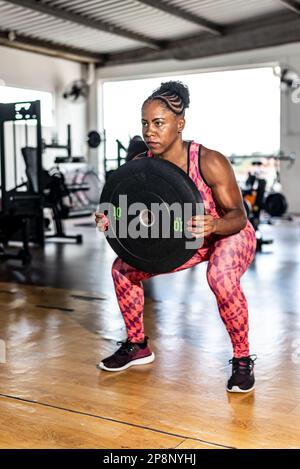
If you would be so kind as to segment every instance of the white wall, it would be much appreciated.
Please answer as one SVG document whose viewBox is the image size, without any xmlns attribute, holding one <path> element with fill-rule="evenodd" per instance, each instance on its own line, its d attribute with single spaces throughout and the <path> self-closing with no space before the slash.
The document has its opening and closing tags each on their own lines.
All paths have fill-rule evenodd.
<svg viewBox="0 0 300 469">
<path fill-rule="evenodd" d="M 102 102 L 99 98 L 99 93 L 102 89 L 99 89 L 97 79 L 90 86 L 89 96 L 87 103 L 87 127 L 88 131 L 93 131 L 91 130 L 100 131 L 101 134 L 102 125 L 99 125 L 99 121 L 101 121 L 101 117 L 99 115 L 101 108 L 99 111 L 99 102 Z M 104 175 L 103 164 L 101 164 L 104 158 L 103 153 L 103 143 L 97 148 L 87 148 L 86 153 L 89 163 L 93 168 L 97 168 L 99 174 L 103 179 Z"/>
<path fill-rule="evenodd" d="M 289 168 L 287 164 L 282 163 L 281 168 L 281 179 L 284 192 L 288 199 L 290 212 L 300 213 L 300 200 L 299 191 L 300 169 L 300 102 L 294 103 L 291 98 L 291 92 L 287 91 L 282 93 L 281 98 L 281 147 L 286 153 L 293 152 L 297 153 L 295 163 L 292 168 Z M 290 55 L 286 57 L 285 62 L 289 68 L 295 70 L 300 74 L 300 46 L 297 55 Z"/>
<path fill-rule="evenodd" d="M 100 82 L 108 80 L 119 80 L 131 78 L 137 78 L 175 74 L 213 70 L 238 68 L 250 66 L 271 65 L 281 64 L 297 70 L 300 76 L 300 44 L 292 44 L 271 48 L 255 50 L 200 59 L 189 61 L 179 61 L 171 60 L 167 61 L 99 68 L 97 74 Z M 281 173 L 284 193 L 287 197 L 289 204 L 289 209 L 291 212 L 300 213 L 300 198 L 298 195 L 298 188 L 300 176 L 300 103 L 296 104 L 292 103 L 290 95 L 283 93 L 282 98 L 281 135 L 281 150 L 285 152 L 295 151 L 297 158 L 296 163 L 291 170 L 283 162 Z"/>
<path fill-rule="evenodd" d="M 66 127 L 69 122 L 72 127 L 72 133 L 73 155 L 82 155 L 86 153 L 85 137 L 87 127 L 86 104 L 75 104 L 67 103 L 61 96 L 66 85 L 82 76 L 82 68 L 80 64 L 62 59 L 50 57 L 38 54 L 0 46 L 0 81 L 3 80 L 7 86 L 31 89 L 51 92 L 54 96 L 54 111 L 55 129 L 45 129 L 44 135 L 47 139 L 51 138 L 51 134 L 56 130 L 61 143 L 66 143 Z"/>
</svg>

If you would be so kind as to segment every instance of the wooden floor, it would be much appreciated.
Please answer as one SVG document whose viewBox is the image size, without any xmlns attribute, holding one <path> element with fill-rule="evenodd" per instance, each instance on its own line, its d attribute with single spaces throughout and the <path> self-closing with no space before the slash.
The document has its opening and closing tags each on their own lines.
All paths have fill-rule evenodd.
<svg viewBox="0 0 300 469">
<path fill-rule="evenodd" d="M 24 282 L 27 275 L 34 276 L 42 264 L 32 266 L 31 272 L 15 266 L 3 265 L 0 287 L 0 357 L 5 363 L 0 364 L 0 448 L 249 448 L 300 448 L 300 255 L 300 226 L 296 222 L 266 228 L 266 233 L 275 237 L 276 243 L 260 255 L 242 280 L 249 301 L 252 352 L 258 355 L 256 371 L 257 385 L 255 392 L 243 395 L 225 393 L 225 385 L 231 369 L 226 364 L 231 357 L 230 344 L 224 327 L 218 316 L 214 299 L 205 281 L 205 265 L 177 274 L 160 276 L 145 284 L 146 293 L 145 318 L 146 330 L 157 358 L 153 364 L 132 368 L 122 373 L 109 373 L 95 369 L 97 361 L 115 349 L 115 341 L 125 338 L 124 326 L 114 296 L 109 268 L 114 255 L 103 241 L 92 241 L 92 234 L 87 234 L 87 247 L 98 253 L 94 260 L 86 254 L 85 247 L 73 247 L 81 252 L 82 270 L 78 270 L 74 289 L 69 288 L 68 278 L 61 282 L 63 288 L 56 288 L 46 272 L 35 282 Z M 85 287 L 88 281 L 85 275 L 90 264 L 91 288 L 77 288 L 80 283 Z M 9 269 L 14 272 L 15 280 L 3 278 Z M 71 264 L 75 261 L 70 258 L 70 277 L 75 276 Z M 43 281 L 52 286 L 40 285 Z M 49 271 L 54 273 L 54 263 Z"/>
</svg>

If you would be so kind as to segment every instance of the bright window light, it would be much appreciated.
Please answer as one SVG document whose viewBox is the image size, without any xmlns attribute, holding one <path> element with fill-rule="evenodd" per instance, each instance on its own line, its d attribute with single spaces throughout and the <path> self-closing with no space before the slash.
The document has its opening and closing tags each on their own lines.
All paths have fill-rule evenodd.
<svg viewBox="0 0 300 469">
<path fill-rule="evenodd" d="M 41 120 L 42 126 L 47 127 L 51 127 L 53 124 L 53 95 L 49 92 L 40 91 L 4 86 L 0 86 L 0 102 L 3 103 L 22 102 L 40 100 L 41 102 Z M 27 122 L 30 124 L 30 121 Z"/>
<path fill-rule="evenodd" d="M 179 80 L 187 84 L 190 90 L 191 100 L 190 108 L 186 112 L 186 127 L 182 136 L 187 140 L 192 139 L 208 147 L 219 151 L 228 156 L 233 154 L 242 155 L 257 153 L 269 154 L 278 153 L 280 146 L 280 82 L 279 77 L 275 76 L 271 67 L 237 70 L 173 76 L 168 76 L 157 78 L 121 81 L 110 81 L 104 83 L 104 125 L 107 135 L 107 157 L 115 157 L 118 149 L 114 139 L 119 139 L 124 145 L 128 145 L 129 138 L 135 135 L 141 135 L 141 106 L 143 102 L 162 81 Z"/>
</svg>

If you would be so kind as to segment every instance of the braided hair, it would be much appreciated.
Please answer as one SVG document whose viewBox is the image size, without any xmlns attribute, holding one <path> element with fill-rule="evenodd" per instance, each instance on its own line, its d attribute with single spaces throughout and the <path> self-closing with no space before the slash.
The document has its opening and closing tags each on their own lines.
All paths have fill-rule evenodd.
<svg viewBox="0 0 300 469">
<path fill-rule="evenodd" d="M 151 101 L 155 100 L 159 100 L 171 111 L 178 116 L 180 115 L 184 115 L 185 109 L 189 107 L 190 101 L 189 90 L 187 86 L 180 81 L 170 81 L 168 82 L 161 83 L 161 86 L 154 91 L 145 101 L 144 104 Z"/>
</svg>

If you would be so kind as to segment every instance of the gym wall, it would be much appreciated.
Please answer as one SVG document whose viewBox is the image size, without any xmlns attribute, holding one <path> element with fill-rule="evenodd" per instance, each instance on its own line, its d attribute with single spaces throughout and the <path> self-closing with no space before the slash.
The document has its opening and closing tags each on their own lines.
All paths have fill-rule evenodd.
<svg viewBox="0 0 300 469">
<path fill-rule="evenodd" d="M 86 150 L 86 146 L 84 142 L 87 130 L 86 103 L 80 104 L 74 104 L 66 102 L 61 96 L 63 91 L 68 84 L 76 79 L 81 78 L 82 72 L 82 68 L 80 64 L 58 58 L 54 58 L 34 53 L 12 49 L 0 46 L 0 79 L 4 81 L 7 86 L 53 92 L 54 106 L 54 129 L 43 129 L 43 138 L 50 142 L 53 130 L 57 130 L 59 142 L 65 143 L 67 138 L 67 124 L 70 123 L 72 127 L 72 146 L 74 155 L 83 155 Z"/>
</svg>

